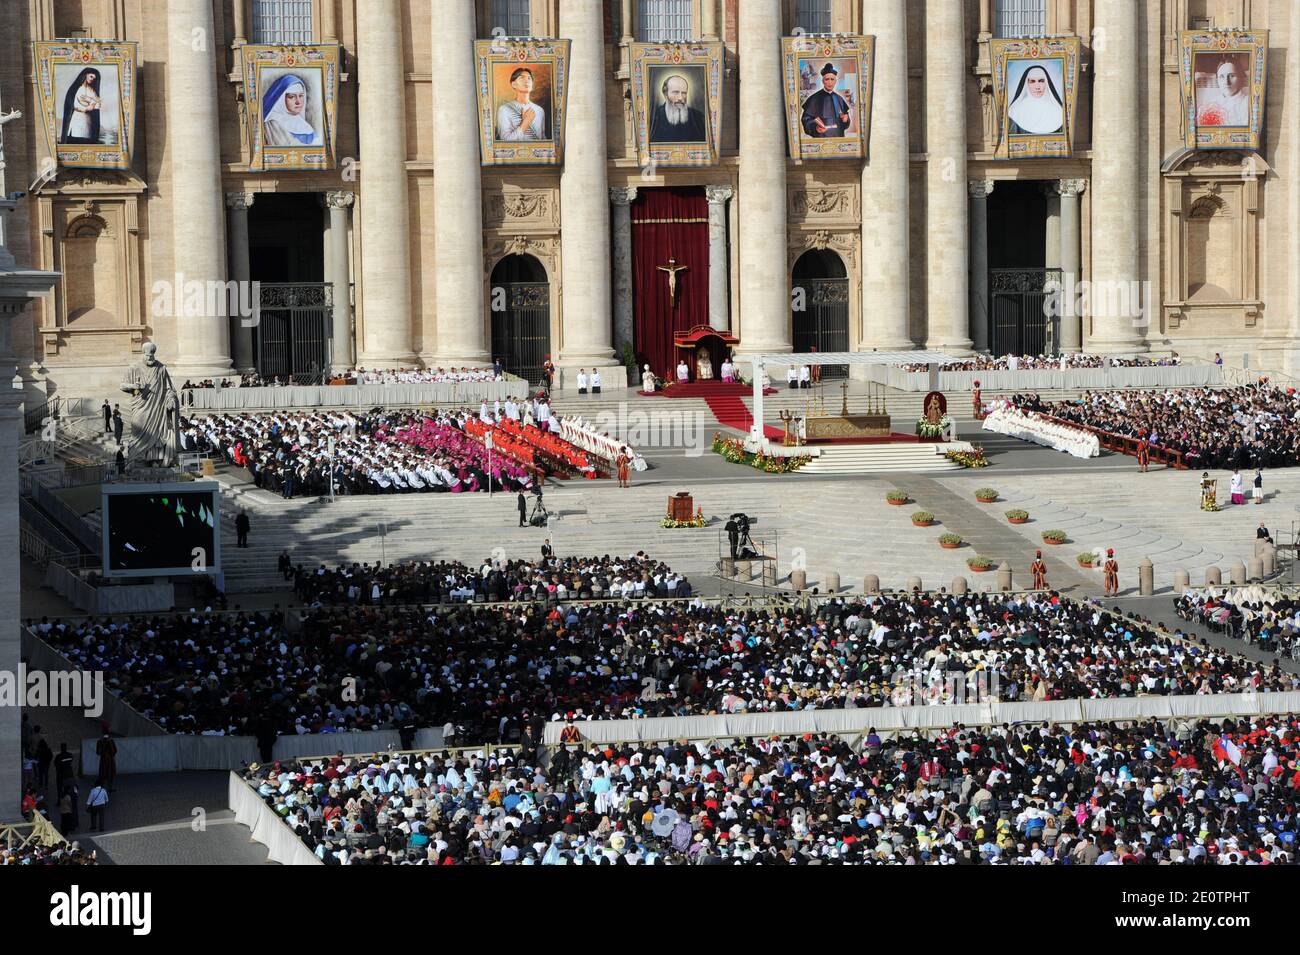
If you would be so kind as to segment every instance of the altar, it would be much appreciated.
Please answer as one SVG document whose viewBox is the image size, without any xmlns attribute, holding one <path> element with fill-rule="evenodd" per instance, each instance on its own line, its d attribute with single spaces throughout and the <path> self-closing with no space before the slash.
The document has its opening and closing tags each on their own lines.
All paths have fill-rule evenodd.
<svg viewBox="0 0 1300 955">
<path fill-rule="evenodd" d="M 816 386 L 802 415 L 797 411 L 783 409 L 779 417 L 784 425 L 784 441 L 779 434 L 775 441 L 768 438 L 764 413 L 764 382 L 771 369 L 793 366 L 860 365 L 891 365 L 911 362 L 941 364 L 956 360 L 945 353 L 918 350 L 906 352 L 863 352 L 779 354 L 747 356 L 740 361 L 751 363 L 753 388 L 751 432 L 746 446 L 784 455 L 799 453 L 792 445 L 916 442 L 911 435 L 894 434 L 886 403 L 885 387 L 876 382 L 868 382 L 867 407 L 854 414 L 848 412 L 848 381 L 841 384 L 842 394 L 838 415 L 827 409 L 821 386 Z"/>
<path fill-rule="evenodd" d="M 890 415 L 886 412 L 883 390 L 868 382 L 868 408 L 866 413 L 850 414 L 847 401 L 848 383 L 843 381 L 840 386 L 843 393 L 839 414 L 827 414 L 820 386 L 809 402 L 810 406 L 803 425 L 803 435 L 808 444 L 820 441 L 842 441 L 857 438 L 871 438 L 888 437 L 892 432 Z"/>
</svg>

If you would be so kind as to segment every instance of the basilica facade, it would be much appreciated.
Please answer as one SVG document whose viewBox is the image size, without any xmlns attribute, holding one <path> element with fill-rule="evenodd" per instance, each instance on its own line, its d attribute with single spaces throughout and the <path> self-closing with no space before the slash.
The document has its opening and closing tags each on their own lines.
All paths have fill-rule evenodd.
<svg viewBox="0 0 1300 955">
<path fill-rule="evenodd" d="M 465 366 L 501 360 L 510 371 L 535 380 L 548 357 L 559 366 L 562 388 L 593 366 L 614 386 L 647 365 L 662 376 L 702 340 L 744 355 L 797 351 L 1175 352 L 1292 374 L 1300 363 L 1300 54 L 1300 4 L 1290 0 L 35 0 L 0 5 L 0 113 L 23 112 L 4 126 L 4 191 L 23 192 L 4 239 L 17 260 L 63 276 L 12 335 L 25 385 L 35 393 L 107 394 L 150 339 L 179 381 L 255 369 L 266 375 L 325 376 L 353 367 Z"/>
</svg>

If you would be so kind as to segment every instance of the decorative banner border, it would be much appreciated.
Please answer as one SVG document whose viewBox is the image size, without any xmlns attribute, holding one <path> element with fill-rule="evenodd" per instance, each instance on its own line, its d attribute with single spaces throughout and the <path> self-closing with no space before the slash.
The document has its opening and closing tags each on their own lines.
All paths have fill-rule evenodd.
<svg viewBox="0 0 1300 955">
<path fill-rule="evenodd" d="M 1268 40 L 1269 30 L 1199 31 L 1180 31 L 1179 56 L 1183 119 L 1182 126 L 1183 143 L 1187 148 L 1201 150 L 1244 149 L 1261 150 L 1267 76 Z M 1198 53 L 1223 54 L 1243 54 L 1249 57 L 1250 107 L 1250 121 L 1248 126 L 1198 125 L 1195 79 L 1195 60 Z"/>
<path fill-rule="evenodd" d="M 37 83 L 37 95 L 42 115 L 48 153 L 60 166 L 85 168 L 130 169 L 132 160 L 137 84 L 137 43 L 133 41 L 54 40 L 33 42 L 33 52 Z M 56 115 L 56 98 L 63 93 L 55 89 L 55 66 L 68 65 L 80 68 L 115 67 L 118 79 L 117 127 L 120 134 L 118 144 L 62 144 L 58 142 L 60 132 Z"/>
<path fill-rule="evenodd" d="M 631 90 L 639 163 L 644 166 L 699 166 L 714 165 L 718 163 L 723 76 L 723 45 L 721 41 L 672 44 L 636 43 L 631 44 Z M 706 75 L 706 94 L 705 139 L 698 143 L 668 144 L 650 144 L 650 116 L 654 107 L 654 93 L 649 84 L 651 70 L 658 66 L 671 67 L 703 67 Z"/>
<path fill-rule="evenodd" d="M 1079 37 L 1048 37 L 1050 38 L 991 39 L 994 93 L 999 121 L 999 143 L 994 156 L 998 159 L 1020 159 L 1040 157 L 1067 157 L 1072 155 L 1075 136 L 1076 107 L 1082 43 Z M 1009 63 L 1027 60 L 1045 60 L 1058 62 L 1061 70 L 1063 106 L 1063 123 L 1060 133 L 1040 135 L 1012 134 L 1008 116 L 1009 102 L 1007 77 Z"/>
<path fill-rule="evenodd" d="M 250 169 L 273 170 L 322 170 L 334 168 L 337 142 L 337 109 L 341 54 L 340 45 L 307 45 L 243 46 L 243 54 L 246 107 L 244 111 L 248 143 L 250 147 Z M 324 142 L 321 146 L 272 146 L 265 143 L 262 109 L 263 75 L 266 71 L 286 69 L 299 73 L 318 72 L 323 103 L 321 114 Z"/>
<path fill-rule="evenodd" d="M 499 38 L 474 41 L 475 65 L 482 165 L 558 165 L 563 163 L 565 122 L 567 113 L 568 73 L 571 44 L 570 39 L 512 39 Z M 551 114 L 545 118 L 550 138 L 533 143 L 496 140 L 496 112 L 493 91 L 494 66 L 501 64 L 520 66 L 549 66 L 552 80 Z"/>
<path fill-rule="evenodd" d="M 796 36 L 782 38 L 782 66 L 789 153 L 792 158 L 799 160 L 845 159 L 865 159 L 869 154 L 872 96 L 874 83 L 875 37 L 863 35 L 837 36 L 824 37 Z M 802 126 L 803 104 L 800 98 L 800 74 L 799 63 L 801 59 L 834 60 L 854 60 L 857 81 L 852 106 L 856 113 L 856 130 L 843 137 L 817 138 L 805 134 Z"/>
</svg>

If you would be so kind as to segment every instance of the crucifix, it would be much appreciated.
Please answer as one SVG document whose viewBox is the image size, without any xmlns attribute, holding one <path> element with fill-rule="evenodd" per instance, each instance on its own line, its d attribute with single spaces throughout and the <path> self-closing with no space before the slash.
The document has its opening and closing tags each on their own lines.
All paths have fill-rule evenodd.
<svg viewBox="0 0 1300 955">
<path fill-rule="evenodd" d="M 677 281 L 677 272 L 688 270 L 689 266 L 677 266 L 675 258 L 670 257 L 668 266 L 658 266 L 658 270 L 667 272 L 670 298 L 670 306 L 675 305 Z"/>
</svg>

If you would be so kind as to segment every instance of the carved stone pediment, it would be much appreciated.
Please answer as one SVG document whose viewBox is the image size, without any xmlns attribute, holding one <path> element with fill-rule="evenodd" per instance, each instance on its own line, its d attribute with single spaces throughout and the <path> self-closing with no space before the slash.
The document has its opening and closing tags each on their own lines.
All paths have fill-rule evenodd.
<svg viewBox="0 0 1300 955">
<path fill-rule="evenodd" d="M 550 190 L 510 190 L 486 195 L 484 203 L 484 227 L 514 228 L 523 225 L 555 227 L 555 203 Z"/>
</svg>

